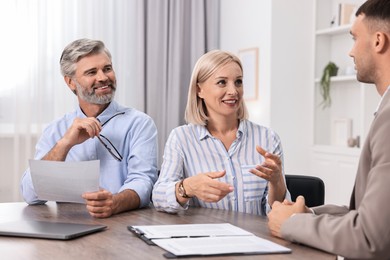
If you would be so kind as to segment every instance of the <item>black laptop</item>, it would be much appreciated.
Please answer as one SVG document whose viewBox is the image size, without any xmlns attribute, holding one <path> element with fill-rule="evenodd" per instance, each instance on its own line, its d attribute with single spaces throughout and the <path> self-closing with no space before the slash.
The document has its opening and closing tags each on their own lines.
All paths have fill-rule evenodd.
<svg viewBox="0 0 390 260">
<path fill-rule="evenodd" d="M 0 236 L 13 236 L 20 237 L 41 238 L 50 239 L 67 240 L 82 236 L 96 232 L 101 231 L 108 227 L 103 225 L 89 224 L 68 223 L 52 222 L 43 221 L 25 220 L 17 220 L 19 221 L 5 222 L 0 223 Z"/>
</svg>

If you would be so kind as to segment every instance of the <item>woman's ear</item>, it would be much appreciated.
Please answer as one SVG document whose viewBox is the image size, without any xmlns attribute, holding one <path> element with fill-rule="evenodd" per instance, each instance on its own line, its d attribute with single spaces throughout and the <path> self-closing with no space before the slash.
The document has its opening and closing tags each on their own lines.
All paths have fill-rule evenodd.
<svg viewBox="0 0 390 260">
<path fill-rule="evenodd" d="M 202 95 L 203 97 L 202 93 L 202 89 L 200 87 L 199 83 L 197 83 L 197 96 L 202 99 L 203 98 Z"/>
</svg>

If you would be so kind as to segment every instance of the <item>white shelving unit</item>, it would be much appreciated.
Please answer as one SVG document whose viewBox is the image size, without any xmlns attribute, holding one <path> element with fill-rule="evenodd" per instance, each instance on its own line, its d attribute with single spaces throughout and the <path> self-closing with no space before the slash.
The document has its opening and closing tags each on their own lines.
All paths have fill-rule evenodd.
<svg viewBox="0 0 390 260">
<path fill-rule="evenodd" d="M 350 193 L 353 187 L 356 172 L 361 149 L 373 118 L 373 114 L 379 102 L 380 98 L 376 91 L 375 86 L 360 83 L 356 79 L 353 60 L 349 55 L 353 42 L 350 32 L 351 24 L 338 25 L 339 4 L 346 3 L 360 5 L 365 0 L 316 0 L 315 11 L 315 22 L 314 37 L 315 51 L 314 55 L 313 96 L 313 142 L 311 154 L 311 171 L 325 181 L 326 189 L 326 203 L 343 204 L 348 204 Z M 322 99 L 320 93 L 320 80 L 325 66 L 330 61 L 334 62 L 339 68 L 337 76 L 331 78 L 331 106 L 325 108 L 321 105 Z M 360 140 L 360 147 L 348 147 L 348 138 L 356 138 L 358 135 Z"/>
<path fill-rule="evenodd" d="M 350 28 L 350 24 L 346 24 L 348 25 L 344 25 L 333 27 L 332 27 L 321 29 L 316 30 L 316 34 L 317 36 L 324 35 L 332 35 L 345 34 L 349 32 Z"/>
</svg>

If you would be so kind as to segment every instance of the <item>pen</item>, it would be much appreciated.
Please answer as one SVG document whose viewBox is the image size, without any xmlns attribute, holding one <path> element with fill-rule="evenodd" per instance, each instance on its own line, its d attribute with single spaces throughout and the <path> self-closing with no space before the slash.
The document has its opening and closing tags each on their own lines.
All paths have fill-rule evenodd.
<svg viewBox="0 0 390 260">
<path fill-rule="evenodd" d="M 209 236 L 204 235 L 201 235 L 197 236 L 171 236 L 171 238 L 196 238 L 207 237 L 211 237 Z"/>
</svg>

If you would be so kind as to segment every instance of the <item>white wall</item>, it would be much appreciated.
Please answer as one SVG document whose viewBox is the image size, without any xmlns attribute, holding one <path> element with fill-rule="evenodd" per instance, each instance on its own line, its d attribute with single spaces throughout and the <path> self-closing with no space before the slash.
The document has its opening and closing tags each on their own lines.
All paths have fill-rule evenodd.
<svg viewBox="0 0 390 260">
<path fill-rule="evenodd" d="M 310 174 L 308 161 L 311 138 L 311 93 L 310 89 L 313 72 L 312 60 L 313 54 L 313 35 L 314 29 L 313 0 L 222 0 L 221 5 L 221 49 L 227 50 L 237 53 L 242 49 L 259 47 L 259 96 L 257 100 L 247 102 L 251 121 L 270 127 L 276 131 L 281 137 L 285 155 L 285 169 L 287 173 Z"/>
<path fill-rule="evenodd" d="M 220 41 L 221 49 L 237 53 L 241 50 L 255 47 L 259 48 L 259 87 L 258 91 L 259 97 L 257 101 L 248 101 L 247 105 L 250 112 L 250 120 L 268 126 L 270 125 L 270 94 L 269 87 L 270 83 L 271 53 L 270 54 L 271 46 L 271 0 L 265 0 L 259 1 L 257 0 L 223 0 L 221 3 L 221 37 Z"/>
<path fill-rule="evenodd" d="M 285 148 L 287 172 L 307 174 L 316 174 L 309 171 L 309 150 L 312 138 L 312 115 L 311 110 L 312 98 L 310 89 L 313 87 L 312 80 L 314 73 L 313 59 L 314 51 L 314 16 L 313 12 L 314 8 L 314 1 L 310 0 L 272 0 L 271 65 L 271 123 L 271 127 L 275 129 L 280 135 Z"/>
</svg>

